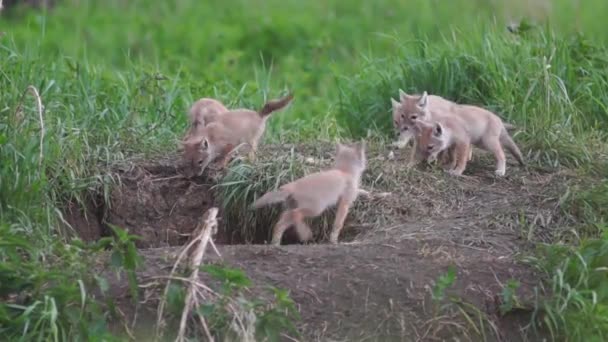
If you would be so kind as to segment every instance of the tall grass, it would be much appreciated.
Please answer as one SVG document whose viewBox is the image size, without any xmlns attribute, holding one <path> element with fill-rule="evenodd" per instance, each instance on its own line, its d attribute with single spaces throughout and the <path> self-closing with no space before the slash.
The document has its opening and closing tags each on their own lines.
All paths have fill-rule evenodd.
<svg viewBox="0 0 608 342">
<path fill-rule="evenodd" d="M 88 1 L 64 0 L 48 13 L 19 8 L 4 12 L 0 20 L 0 67 L 0 225 L 1 298 L 6 301 L 0 306 L 1 336 L 76 336 L 78 322 L 99 322 L 88 305 L 82 306 L 81 289 L 92 285 L 78 272 L 88 261 L 73 255 L 87 254 L 67 239 L 58 210 L 67 201 L 83 201 L 88 194 L 106 189 L 113 181 L 106 167 L 128 155 L 172 151 L 186 124 L 185 112 L 190 103 L 202 96 L 215 96 L 230 106 L 257 106 L 289 87 L 297 97 L 289 110 L 273 115 L 266 140 L 300 141 L 324 138 L 364 136 L 368 132 L 390 139 L 390 99 L 401 88 L 409 92 L 429 91 L 459 101 L 485 105 L 524 130 L 516 137 L 530 158 L 544 167 L 564 165 L 606 177 L 606 125 L 608 121 L 608 61 L 605 43 L 608 39 L 600 15 L 608 11 L 606 1 L 554 1 L 549 12 L 528 1 L 503 2 L 484 0 L 425 1 L 357 0 L 302 1 L 296 0 L 234 1 Z M 22 111 L 15 113 L 27 85 L 35 85 L 45 106 L 46 135 L 42 146 L 44 159 L 39 160 L 40 129 L 33 101 L 26 96 Z M 585 198 L 587 214 L 581 216 L 584 227 L 605 221 L 606 193 L 598 192 Z M 507 32 L 506 24 L 522 15 L 537 19 L 540 24 L 518 35 Z M 25 279 L 29 276 L 37 286 L 8 287 L 14 279 Z M 74 263 L 73 274 L 57 261 L 67 254 Z M 24 328 L 44 318 L 51 321 L 37 325 L 36 332 Z M 572 315 L 578 309 L 566 306 Z M 45 314 L 34 314 L 43 306 Z"/>
</svg>

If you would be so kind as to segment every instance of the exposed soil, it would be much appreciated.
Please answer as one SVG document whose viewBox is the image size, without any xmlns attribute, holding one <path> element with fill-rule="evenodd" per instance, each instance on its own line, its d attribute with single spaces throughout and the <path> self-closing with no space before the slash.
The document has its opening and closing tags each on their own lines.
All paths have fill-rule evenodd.
<svg viewBox="0 0 608 342">
<path fill-rule="evenodd" d="M 317 228 L 317 244 L 274 247 L 266 245 L 221 245 L 236 240 L 229 239 L 230 231 L 241 227 L 223 227 L 220 220 L 220 232 L 215 239 L 222 256 L 221 263 L 243 269 L 256 285 L 251 296 L 261 295 L 261 288 L 267 284 L 289 289 L 303 317 L 299 327 L 305 341 L 351 340 L 433 340 L 459 336 L 460 340 L 482 340 L 458 306 L 469 314 L 478 326 L 479 318 L 465 304 L 434 312 L 429 289 L 450 264 L 457 267 L 457 280 L 450 292 L 466 303 L 472 304 L 497 328 L 488 330 L 487 340 L 523 341 L 522 327 L 529 323 L 529 311 L 523 310 L 503 317 L 498 312 L 502 289 L 507 280 L 514 279 L 521 283 L 518 293 L 521 303 L 533 303 L 533 287 L 539 283 L 539 276 L 528 267 L 516 261 L 516 257 L 533 242 L 545 241 L 570 223 L 556 205 L 571 177 L 568 173 L 507 165 L 507 177 L 498 179 L 493 176 L 493 159 L 478 150 L 463 177 L 452 177 L 435 168 L 404 170 L 405 151 L 398 151 L 396 160 L 387 160 L 382 147 L 373 147 L 368 153 L 368 167 L 361 186 L 372 193 L 391 192 L 387 197 L 359 198 L 349 214 L 340 245 L 329 245 L 319 230 L 322 223 L 314 220 L 312 226 Z M 92 237 L 104 235 L 106 222 L 119 225 L 144 238 L 139 244 L 145 263 L 138 275 L 142 284 L 158 281 L 157 276 L 168 275 L 180 248 L 186 241 L 205 211 L 212 206 L 218 206 L 222 217 L 221 201 L 212 188 L 220 174 L 213 174 L 190 180 L 179 177 L 170 158 L 147 163 L 137 163 L 117 171 L 122 184 L 112 191 L 111 203 L 105 205 L 102 224 L 85 224 L 73 218 L 68 221 Z M 149 323 L 156 321 L 157 295 L 163 286 L 146 287 L 146 300 L 137 313 L 136 331 L 150 331 Z M 308 167 L 306 172 L 318 170 L 330 162 L 331 144 L 324 148 L 300 146 L 293 149 L 304 157 L 312 156 L 321 162 Z M 125 279 L 113 282 L 113 294 L 126 316 L 132 319 L 134 314 Z M 265 146 L 266 160 L 279 160 L 277 155 L 290 153 L 290 147 Z M 209 262 L 220 262 L 211 252 L 204 258 Z M 99 228 L 100 234 L 89 233 Z"/>
</svg>

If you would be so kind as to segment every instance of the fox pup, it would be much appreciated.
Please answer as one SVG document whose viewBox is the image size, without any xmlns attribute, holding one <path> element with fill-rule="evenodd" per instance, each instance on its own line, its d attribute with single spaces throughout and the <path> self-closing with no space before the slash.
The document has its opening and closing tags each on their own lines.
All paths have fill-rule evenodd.
<svg viewBox="0 0 608 342">
<path fill-rule="evenodd" d="M 521 152 L 510 136 L 507 130 L 515 127 L 505 123 L 495 114 L 478 106 L 456 104 L 435 95 L 428 95 L 426 91 L 420 96 L 408 95 L 401 91 L 401 103 L 400 112 L 405 124 L 411 126 L 420 121 L 433 122 L 440 122 L 446 129 L 447 133 L 460 136 L 466 135 L 469 143 L 493 153 L 496 160 L 496 175 L 504 177 L 506 170 L 506 158 L 504 153 L 503 146 L 514 156 L 521 165 L 525 165 Z M 472 152 L 469 147 L 466 152 L 468 161 Z M 439 149 L 434 148 L 435 154 L 445 149 Z M 451 102 L 450 106 L 444 102 Z"/>
<path fill-rule="evenodd" d="M 417 141 L 415 151 L 416 160 L 428 159 L 432 155 L 436 155 L 440 152 L 449 150 L 451 158 L 443 160 L 444 171 L 445 170 L 454 175 L 462 175 L 465 169 L 472 146 L 468 135 L 463 127 L 462 122 L 458 122 L 461 118 L 453 118 L 453 120 L 447 120 L 443 125 L 440 121 L 433 122 L 421 121 L 416 123 L 412 129 Z"/>
<path fill-rule="evenodd" d="M 194 103 L 189 110 L 190 128 L 185 137 L 195 136 L 205 126 L 209 123 L 215 121 L 219 114 L 229 111 L 220 101 L 210 98 L 201 98 Z"/>
<path fill-rule="evenodd" d="M 408 167 L 415 165 L 416 137 L 414 131 L 414 122 L 418 119 L 417 115 L 409 115 L 417 110 L 422 105 L 409 100 L 409 95 L 399 89 L 400 101 L 397 101 L 391 98 L 393 117 L 393 123 L 398 139 L 395 145 L 399 148 L 405 147 L 413 137 L 413 144 L 408 163 Z M 426 120 L 431 120 L 434 115 L 440 115 L 451 110 L 453 103 L 439 96 L 430 95 L 433 101 L 432 110 L 428 108 Z M 426 160 L 433 163 L 438 157 L 443 161 L 452 159 L 451 150 L 445 150 L 436 155 L 430 155 Z M 472 149 L 468 159 L 471 160 L 472 156 Z"/>
<path fill-rule="evenodd" d="M 249 157 L 253 161 L 260 140 L 265 130 L 266 122 L 270 114 L 288 105 L 294 97 L 292 93 L 280 99 L 269 101 L 258 111 L 243 109 L 230 110 L 215 116 L 213 121 L 198 130 L 197 134 L 186 139 L 183 143 L 183 151 L 182 162 L 184 166 L 184 173 L 189 177 L 202 174 L 205 168 L 212 162 L 222 156 L 221 166 L 225 167 L 232 151 L 243 143 L 247 144 L 252 148 Z"/>
<path fill-rule="evenodd" d="M 268 192 L 253 203 L 253 208 L 259 208 L 266 205 L 279 202 L 286 202 L 287 208 L 281 215 L 273 230 L 271 244 L 280 245 L 283 234 L 289 227 L 294 226 L 300 240 L 304 242 L 309 241 L 312 237 L 312 232 L 310 228 L 303 220 L 308 217 L 316 217 L 320 215 L 328 208 L 337 204 L 337 211 L 330 238 L 332 244 L 336 244 L 350 207 L 360 192 L 359 188 L 361 175 L 366 168 L 366 161 L 365 142 L 363 141 L 350 146 L 338 143 L 336 147 L 335 165 L 331 169 L 311 174 L 295 181 L 281 186 L 277 191 Z"/>
</svg>

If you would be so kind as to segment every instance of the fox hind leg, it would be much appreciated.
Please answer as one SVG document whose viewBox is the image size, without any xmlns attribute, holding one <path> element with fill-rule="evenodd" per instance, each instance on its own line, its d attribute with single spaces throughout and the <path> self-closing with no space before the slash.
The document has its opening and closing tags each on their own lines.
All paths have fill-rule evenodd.
<svg viewBox="0 0 608 342">
<path fill-rule="evenodd" d="M 282 213 L 278 221 L 275 225 L 273 229 L 271 244 L 274 245 L 280 245 L 282 237 L 284 233 L 290 226 L 294 224 L 292 217 L 292 210 L 287 210 Z"/>
<path fill-rule="evenodd" d="M 484 141 L 484 145 L 488 150 L 494 154 L 496 161 L 496 167 L 495 174 L 498 176 L 504 176 L 506 172 L 506 159 L 504 151 L 498 138 L 489 139 Z"/>
</svg>

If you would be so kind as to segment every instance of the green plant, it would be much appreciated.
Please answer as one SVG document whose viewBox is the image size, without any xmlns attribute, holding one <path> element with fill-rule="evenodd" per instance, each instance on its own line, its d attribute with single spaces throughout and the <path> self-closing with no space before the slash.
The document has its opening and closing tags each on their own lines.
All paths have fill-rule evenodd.
<svg viewBox="0 0 608 342">
<path fill-rule="evenodd" d="M 549 277 L 551 286 L 551 296 L 540 302 L 537 308 L 537 321 L 549 330 L 554 338 L 565 337 L 570 340 L 602 341 L 608 336 L 608 280 L 607 274 L 608 256 L 608 228 L 604 227 L 602 236 L 598 239 L 584 239 L 577 247 L 558 247 L 546 245 L 541 248 L 539 257 L 534 260 L 535 264 L 540 265 Z"/>
<path fill-rule="evenodd" d="M 220 291 L 218 299 L 214 302 L 201 305 L 198 311 L 207 321 L 211 332 L 221 340 L 232 337 L 236 338 L 241 334 L 252 334 L 248 329 L 253 323 L 253 334 L 257 341 L 279 341 L 280 333 L 287 332 L 298 337 L 298 332 L 292 322 L 300 317 L 294 303 L 289 296 L 287 291 L 271 287 L 266 289 L 273 294 L 274 300 L 268 302 L 258 299 L 251 301 L 245 297 L 243 291 L 251 287 L 251 281 L 241 270 L 215 265 L 205 265 L 200 268 L 214 279 L 220 282 Z M 236 332 L 233 323 L 236 319 L 242 330 Z"/>
</svg>

